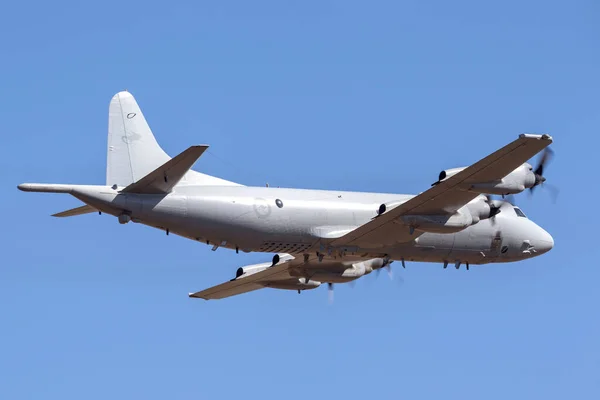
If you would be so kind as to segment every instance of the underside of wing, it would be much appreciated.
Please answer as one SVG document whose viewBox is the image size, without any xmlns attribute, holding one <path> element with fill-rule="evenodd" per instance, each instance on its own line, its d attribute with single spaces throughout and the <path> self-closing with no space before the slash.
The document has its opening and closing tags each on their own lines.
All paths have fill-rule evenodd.
<svg viewBox="0 0 600 400">
<path fill-rule="evenodd" d="M 291 279 L 288 271 L 289 265 L 285 261 L 283 263 L 267 267 L 260 271 L 247 276 L 241 275 L 229 281 L 212 287 L 199 292 L 189 294 L 189 297 L 196 298 L 201 298 L 206 300 L 215 299 L 220 299 L 256 290 L 275 285 L 279 282 L 283 282 Z"/>
<path fill-rule="evenodd" d="M 410 241 L 417 237 L 419 233 L 412 231 L 408 225 L 401 223 L 397 223 L 399 217 L 411 215 L 449 215 L 455 212 L 480 194 L 471 190 L 474 184 L 485 183 L 502 179 L 553 142 L 549 135 L 520 135 L 518 139 L 477 162 L 446 179 L 437 183 L 426 191 L 387 211 L 365 224 L 345 235 L 330 242 L 330 246 L 347 246 L 376 247 L 387 244 Z"/>
<path fill-rule="evenodd" d="M 235 278 L 227 282 L 209 288 L 199 292 L 189 294 L 189 297 L 208 300 L 225 298 L 265 288 L 270 288 L 286 290 L 307 290 L 314 289 L 320 286 L 322 282 L 332 282 L 341 276 L 343 272 L 353 267 L 351 261 L 345 262 L 326 260 L 318 261 L 317 255 L 300 258 L 296 258 L 288 254 L 278 254 L 274 258 L 272 263 L 265 263 L 250 265 L 238 268 Z M 316 275 L 321 279 L 315 280 Z M 361 273 L 365 274 L 364 267 Z"/>
</svg>

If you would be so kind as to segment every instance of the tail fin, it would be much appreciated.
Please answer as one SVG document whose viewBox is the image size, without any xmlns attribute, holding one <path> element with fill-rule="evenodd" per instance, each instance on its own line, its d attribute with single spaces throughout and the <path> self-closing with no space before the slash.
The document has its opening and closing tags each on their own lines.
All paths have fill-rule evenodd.
<svg viewBox="0 0 600 400">
<path fill-rule="evenodd" d="M 138 181 L 171 159 L 158 144 L 135 99 L 129 92 L 124 91 L 116 94 L 110 102 L 109 111 L 108 144 L 106 184 L 110 186 L 116 185 L 124 187 Z M 189 170 L 180 183 L 203 185 L 236 185 L 238 184 Z"/>
</svg>

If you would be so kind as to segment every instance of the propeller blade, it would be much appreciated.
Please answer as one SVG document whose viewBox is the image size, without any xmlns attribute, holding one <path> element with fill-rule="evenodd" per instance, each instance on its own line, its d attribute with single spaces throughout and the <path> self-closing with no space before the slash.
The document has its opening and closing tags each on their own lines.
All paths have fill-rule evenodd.
<svg viewBox="0 0 600 400">
<path fill-rule="evenodd" d="M 386 271 L 387 270 L 389 278 L 391 279 L 389 280 L 393 280 L 393 274 L 390 264 L 387 264 L 385 267 Z"/>
<path fill-rule="evenodd" d="M 545 169 L 547 165 L 554 155 L 554 151 L 549 148 L 546 148 L 541 156 L 538 164 L 534 171 L 535 179 L 534 185 L 530 188 L 529 193 L 531 197 L 536 186 L 547 187 L 550 191 L 553 203 L 556 203 L 559 191 L 557 187 L 546 183 L 546 179 L 543 175 Z"/>
<path fill-rule="evenodd" d="M 534 171 L 535 175 L 543 176 L 544 167 L 550 160 L 554 154 L 554 153 L 549 147 L 544 150 L 544 151 L 539 160 L 538 165 Z"/>
<path fill-rule="evenodd" d="M 543 187 L 547 188 L 550 192 L 554 205 L 557 201 L 558 196 L 560 191 L 558 187 L 554 185 L 546 183 L 546 184 L 543 185 Z"/>
<path fill-rule="evenodd" d="M 540 158 L 537 166 L 533 172 L 535 176 L 535 181 L 534 185 L 530 189 L 530 194 L 532 194 L 535 187 L 544 183 L 546 179 L 543 175 L 546 165 L 550 161 L 554 154 L 554 153 L 550 148 L 546 148 L 542 154 Z"/>
<path fill-rule="evenodd" d="M 328 299 L 330 304 L 332 304 L 334 299 L 333 283 L 328 283 Z"/>
</svg>

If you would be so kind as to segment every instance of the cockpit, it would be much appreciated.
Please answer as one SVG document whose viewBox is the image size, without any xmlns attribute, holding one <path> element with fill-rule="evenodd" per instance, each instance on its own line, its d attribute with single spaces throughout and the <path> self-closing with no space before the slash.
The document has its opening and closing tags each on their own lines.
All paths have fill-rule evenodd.
<svg viewBox="0 0 600 400">
<path fill-rule="evenodd" d="M 527 218 L 525 214 L 524 214 L 520 208 L 516 207 L 514 207 L 514 210 L 517 216 L 525 218 Z"/>
</svg>

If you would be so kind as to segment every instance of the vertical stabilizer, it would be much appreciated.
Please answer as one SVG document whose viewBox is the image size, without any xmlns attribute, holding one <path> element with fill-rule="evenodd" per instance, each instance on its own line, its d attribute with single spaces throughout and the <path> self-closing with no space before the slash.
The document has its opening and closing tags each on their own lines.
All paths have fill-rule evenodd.
<svg viewBox="0 0 600 400">
<path fill-rule="evenodd" d="M 171 159 L 158 144 L 143 114 L 134 97 L 128 91 L 123 91 L 116 94 L 110 101 L 109 111 L 107 165 L 106 186 L 114 186 L 125 187 L 141 179 L 167 162 Z M 238 184 L 190 170 L 182 177 L 180 184 L 210 185 L 236 185 Z"/>
<path fill-rule="evenodd" d="M 146 121 L 142 112 L 134 98 L 130 93 L 124 91 L 116 94 L 111 100 L 109 108 L 108 147 L 107 162 L 107 179 L 106 183 L 109 187 L 113 185 L 126 186 L 137 181 L 170 159 L 156 141 Z"/>
</svg>

